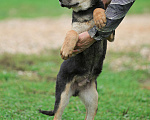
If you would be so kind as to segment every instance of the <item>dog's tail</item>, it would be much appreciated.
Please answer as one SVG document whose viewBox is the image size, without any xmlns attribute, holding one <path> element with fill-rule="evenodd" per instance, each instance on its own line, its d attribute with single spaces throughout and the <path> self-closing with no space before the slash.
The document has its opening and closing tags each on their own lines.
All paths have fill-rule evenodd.
<svg viewBox="0 0 150 120">
<path fill-rule="evenodd" d="M 56 85 L 55 101 L 54 109 L 51 111 L 38 110 L 40 111 L 38 112 L 49 116 L 54 116 L 58 111 L 58 110 L 61 105 L 60 106 L 61 96 L 62 92 L 65 90 L 66 84 L 65 86 L 66 82 L 64 85 L 64 82 L 60 82 L 65 80 L 57 78 Z M 62 78 L 59 74 L 58 76 L 61 78 Z"/>
<path fill-rule="evenodd" d="M 40 113 L 51 116 L 54 116 L 55 112 L 54 114 L 54 111 L 44 111 L 40 109 L 39 112 Z"/>
</svg>

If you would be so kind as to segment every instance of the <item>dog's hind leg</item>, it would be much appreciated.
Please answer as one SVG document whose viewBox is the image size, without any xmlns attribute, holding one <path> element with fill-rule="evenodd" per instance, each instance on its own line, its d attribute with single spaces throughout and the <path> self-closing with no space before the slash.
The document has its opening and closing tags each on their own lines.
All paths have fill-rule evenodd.
<svg viewBox="0 0 150 120">
<path fill-rule="evenodd" d="M 71 84 L 72 83 L 66 83 L 65 81 L 58 79 L 56 83 L 56 88 L 55 99 L 56 97 L 54 109 L 53 111 L 44 111 L 40 110 L 39 112 L 46 115 L 53 116 L 54 116 L 54 120 L 61 120 L 62 115 L 65 108 L 69 102 L 70 97 L 72 96 L 72 92 L 70 88 Z"/>
<path fill-rule="evenodd" d="M 59 94 L 57 91 L 56 89 L 56 95 L 57 93 L 56 97 L 61 97 L 59 98 L 60 100 L 57 101 L 58 98 L 56 98 L 55 105 L 55 110 L 54 108 L 55 112 L 54 120 L 61 120 L 62 115 L 65 108 L 68 104 L 69 102 L 70 97 L 72 96 L 72 92 L 70 88 L 71 87 L 71 83 L 67 83 L 65 86 L 65 88 L 63 92 L 62 92 L 60 96 L 60 92 Z M 57 111 L 56 108 L 56 103 L 57 105 Z M 57 102 L 59 101 L 59 103 Z"/>
<path fill-rule="evenodd" d="M 98 95 L 96 87 L 96 85 L 95 81 L 92 81 L 90 86 L 89 86 L 85 89 L 81 91 L 80 90 L 79 96 L 81 100 L 82 100 L 85 105 L 86 109 L 86 116 L 85 120 L 94 120 L 94 118 L 96 114 L 98 106 Z"/>
</svg>

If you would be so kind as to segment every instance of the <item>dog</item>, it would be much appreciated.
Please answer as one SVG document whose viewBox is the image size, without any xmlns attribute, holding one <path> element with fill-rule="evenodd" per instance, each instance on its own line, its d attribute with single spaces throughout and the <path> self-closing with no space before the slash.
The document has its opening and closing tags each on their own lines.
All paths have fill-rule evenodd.
<svg viewBox="0 0 150 120">
<path fill-rule="evenodd" d="M 107 46 L 107 40 L 97 41 L 84 51 L 74 56 L 73 55 L 73 51 L 75 47 L 78 40 L 78 35 L 81 33 L 90 29 L 95 25 L 99 28 L 101 28 L 105 26 L 106 22 L 106 18 L 105 14 L 104 5 L 102 1 L 100 0 L 59 0 L 60 3 L 62 7 L 72 8 L 73 9 L 72 16 L 72 28 L 73 29 L 68 32 L 67 33 L 63 44 L 61 50 L 61 57 L 66 60 L 61 64 L 60 70 L 57 76 L 56 84 L 55 101 L 54 110 L 50 111 L 47 111 L 39 110 L 40 113 L 51 116 L 54 116 L 54 120 L 61 120 L 62 115 L 65 108 L 69 102 L 70 97 L 73 96 L 77 96 L 82 100 L 85 105 L 86 109 L 86 116 L 85 120 L 94 120 L 98 107 L 98 101 L 97 82 L 96 80 L 99 74 L 101 73 L 104 59 L 105 57 Z"/>
</svg>

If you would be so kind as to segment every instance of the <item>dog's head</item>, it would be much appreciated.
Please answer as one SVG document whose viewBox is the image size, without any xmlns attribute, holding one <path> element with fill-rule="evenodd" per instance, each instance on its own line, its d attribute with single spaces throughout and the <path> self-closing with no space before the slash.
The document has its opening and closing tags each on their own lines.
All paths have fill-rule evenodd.
<svg viewBox="0 0 150 120">
<path fill-rule="evenodd" d="M 75 11 L 78 12 L 76 11 L 84 10 L 88 9 L 91 5 L 92 7 L 93 1 L 97 1 L 95 0 L 59 0 L 61 6 L 64 7 L 71 8 Z"/>
</svg>

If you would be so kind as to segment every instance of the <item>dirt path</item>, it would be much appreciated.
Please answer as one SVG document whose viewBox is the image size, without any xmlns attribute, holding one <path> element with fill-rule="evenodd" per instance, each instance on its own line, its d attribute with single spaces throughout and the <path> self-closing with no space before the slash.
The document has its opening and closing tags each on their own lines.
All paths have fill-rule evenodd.
<svg viewBox="0 0 150 120">
<path fill-rule="evenodd" d="M 15 19 L 0 21 L 0 53 L 8 52 L 9 53 L 17 53 L 17 52 L 26 54 L 37 53 L 46 49 L 52 49 L 59 48 L 61 45 L 65 36 L 65 34 L 71 27 L 71 19 L 67 17 L 61 17 L 63 18 L 55 19 L 46 18 L 36 19 Z M 135 16 L 127 16 L 118 28 L 117 27 L 116 33 L 116 37 L 115 42 L 111 43 L 108 44 L 108 49 L 116 51 L 133 50 L 139 49 L 142 46 L 146 46 L 143 51 L 147 53 L 147 52 L 150 53 L 150 36 L 149 38 L 150 30 L 150 15 L 143 15 L 137 16 L 139 15 Z"/>
</svg>

